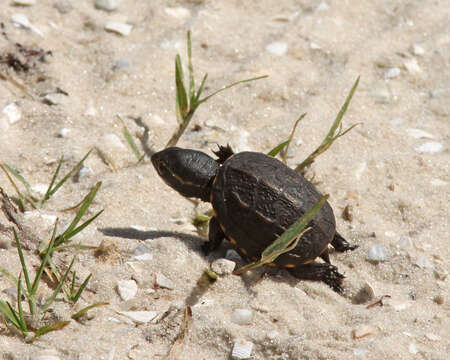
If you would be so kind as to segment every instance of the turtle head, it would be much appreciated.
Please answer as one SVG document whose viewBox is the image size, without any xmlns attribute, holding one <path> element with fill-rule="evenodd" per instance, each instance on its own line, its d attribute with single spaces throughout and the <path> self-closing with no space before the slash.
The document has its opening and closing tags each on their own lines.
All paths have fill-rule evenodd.
<svg viewBox="0 0 450 360">
<path fill-rule="evenodd" d="M 170 147 L 152 155 L 151 159 L 154 166 L 160 177 L 171 187 L 185 197 L 192 197 L 199 198 L 204 201 L 209 201 L 212 180 L 216 175 L 220 165 L 211 157 L 206 154 L 199 151 L 174 147 Z"/>
</svg>

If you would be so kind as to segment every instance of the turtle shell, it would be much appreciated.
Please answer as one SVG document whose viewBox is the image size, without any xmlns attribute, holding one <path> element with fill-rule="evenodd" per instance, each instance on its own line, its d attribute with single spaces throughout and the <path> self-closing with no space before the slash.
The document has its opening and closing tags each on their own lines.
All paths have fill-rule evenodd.
<svg viewBox="0 0 450 360">
<path fill-rule="evenodd" d="M 262 251 L 316 203 L 323 195 L 307 180 L 275 158 L 257 152 L 242 152 L 232 156 L 226 160 L 219 170 L 214 180 L 211 195 L 211 202 L 214 209 L 216 218 L 226 236 L 237 248 L 241 255 L 252 261 L 259 259 Z M 311 262 L 325 250 L 335 235 L 335 218 L 331 207 L 327 202 L 310 223 L 311 230 L 303 235 L 295 249 L 278 257 L 276 261 L 277 266 L 292 267 Z"/>
</svg>

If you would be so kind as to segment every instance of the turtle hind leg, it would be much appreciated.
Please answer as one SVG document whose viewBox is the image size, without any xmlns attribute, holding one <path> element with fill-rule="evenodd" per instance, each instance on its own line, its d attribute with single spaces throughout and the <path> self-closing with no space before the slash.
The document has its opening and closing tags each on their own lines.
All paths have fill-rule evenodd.
<svg viewBox="0 0 450 360">
<path fill-rule="evenodd" d="M 299 279 L 306 280 L 312 280 L 321 281 L 325 283 L 331 287 L 335 291 L 339 293 L 343 292 L 341 285 L 344 275 L 338 272 L 337 267 L 327 263 L 320 263 L 312 262 L 314 263 L 300 265 L 288 270 L 293 276 Z"/>
<path fill-rule="evenodd" d="M 219 145 L 218 144 L 219 150 L 212 152 L 218 157 L 217 162 L 221 164 L 222 164 L 230 157 L 234 154 L 233 150 L 232 149 L 228 143 L 226 147 Z"/>
<path fill-rule="evenodd" d="M 202 246 L 202 249 L 206 255 L 219 248 L 220 245 L 225 237 L 224 233 L 220 227 L 218 222 L 216 218 L 212 217 L 209 223 L 209 241 L 205 242 Z"/>
<path fill-rule="evenodd" d="M 332 241 L 331 240 L 331 244 L 335 249 L 335 250 L 339 252 L 343 252 L 356 249 L 359 245 L 352 245 L 343 238 L 340 234 L 336 232 L 334 237 Z"/>
</svg>

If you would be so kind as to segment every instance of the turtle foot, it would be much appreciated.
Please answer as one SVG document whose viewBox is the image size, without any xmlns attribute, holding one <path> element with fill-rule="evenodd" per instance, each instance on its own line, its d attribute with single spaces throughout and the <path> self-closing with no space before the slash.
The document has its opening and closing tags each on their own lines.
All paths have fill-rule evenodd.
<svg viewBox="0 0 450 360">
<path fill-rule="evenodd" d="M 292 275 L 299 279 L 308 280 L 314 280 L 321 281 L 325 283 L 330 286 L 333 290 L 339 293 L 343 292 L 341 285 L 342 281 L 345 276 L 338 272 L 337 267 L 326 263 L 309 263 L 311 264 L 301 265 L 288 270 Z"/>
</svg>

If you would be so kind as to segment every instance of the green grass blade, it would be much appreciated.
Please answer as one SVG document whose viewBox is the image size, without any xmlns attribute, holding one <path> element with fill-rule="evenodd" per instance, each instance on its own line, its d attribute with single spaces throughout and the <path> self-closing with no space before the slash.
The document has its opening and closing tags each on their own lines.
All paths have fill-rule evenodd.
<svg viewBox="0 0 450 360">
<path fill-rule="evenodd" d="M 289 146 L 292 141 L 297 127 L 300 122 L 306 115 L 306 113 L 303 113 L 296 121 L 291 131 L 290 136 L 289 136 L 287 145 L 281 150 L 280 155 L 284 164 L 287 164 L 287 156 L 289 148 Z"/>
<path fill-rule="evenodd" d="M 64 242 L 68 240 L 69 238 L 74 236 L 74 230 L 81 219 L 93 201 L 102 183 L 103 182 L 98 182 L 90 191 L 86 197 L 84 201 L 80 207 L 75 217 L 71 223 L 65 231 L 60 235 L 56 238 L 55 246 L 60 246 Z M 101 212 L 96 215 L 97 217 Z M 82 230 L 76 231 L 78 232 Z"/>
<path fill-rule="evenodd" d="M 342 125 L 341 124 L 342 119 L 345 113 L 354 94 L 359 83 L 360 78 L 359 75 L 347 97 L 329 131 L 326 137 L 317 149 L 312 153 L 301 163 L 295 168 L 295 172 L 300 172 L 306 167 L 313 163 L 316 157 L 318 156 L 329 148 L 335 140 L 342 136 L 352 129 L 355 125 L 352 126 L 348 129 L 343 132 L 340 130 Z M 339 128 L 338 134 L 335 136 L 336 130 Z"/>
<path fill-rule="evenodd" d="M 17 286 L 18 282 L 18 279 L 10 273 L 5 269 L 4 268 L 0 268 L 0 272 L 4 274 L 6 276 Z"/>
<path fill-rule="evenodd" d="M 274 157 L 279 153 L 289 144 L 290 140 L 288 140 L 281 143 L 275 147 L 266 154 L 269 156 Z"/>
<path fill-rule="evenodd" d="M 89 281 L 92 276 L 92 274 L 89 274 L 89 275 L 82 284 L 76 293 L 76 294 L 73 295 L 74 285 L 72 288 L 72 293 L 71 300 L 75 303 L 77 302 L 82 293 L 86 287 Z"/>
<path fill-rule="evenodd" d="M 19 276 L 19 278 L 17 288 L 17 298 L 18 316 L 19 320 L 21 327 L 21 328 L 24 332 L 28 332 L 26 321 L 24 315 L 21 299 L 22 297 L 22 293 L 21 276 Z"/>
<path fill-rule="evenodd" d="M 16 191 L 19 197 L 21 197 L 29 202 L 35 209 L 36 207 L 36 202 L 37 200 L 32 194 L 31 186 L 30 185 L 24 177 L 16 170 L 6 163 L 2 163 L 4 164 L 0 164 L 0 165 L 8 176 L 9 179 Z M 9 176 L 6 170 L 7 170 L 15 177 L 24 185 L 28 195 L 27 199 L 23 194 L 21 194 L 19 190 L 18 192 L 18 188 L 16 185 Z"/>
<path fill-rule="evenodd" d="M 131 134 L 123 121 L 122 122 L 122 126 L 123 124 L 122 131 L 122 132 L 129 146 L 134 154 L 138 160 L 139 161 L 141 161 L 142 157 L 142 155 L 139 150 L 136 143 L 133 138 Z"/>
<path fill-rule="evenodd" d="M 67 174 L 63 177 L 63 179 L 58 182 L 54 187 L 52 186 L 51 190 L 49 189 L 41 202 L 41 205 L 43 205 L 60 187 L 74 174 L 80 169 L 82 165 L 85 160 L 90 154 L 93 150 L 91 148 L 85 155 Z M 56 175 L 56 170 L 55 173 Z"/>
<path fill-rule="evenodd" d="M 220 89 L 207 96 L 202 99 L 198 100 L 197 104 L 199 105 L 217 94 L 230 88 L 240 84 L 258 80 L 261 79 L 266 78 L 269 76 L 267 75 L 262 75 L 264 76 L 260 76 L 247 79 L 238 81 L 223 87 L 223 88 Z"/>
<path fill-rule="evenodd" d="M 26 198 L 25 197 L 21 192 L 16 184 L 12 178 L 4 165 L 7 165 L 5 164 L 0 163 L 0 167 L 4 172 L 10 182 L 14 188 L 16 192 L 18 197 L 19 207 L 22 212 L 26 211 L 25 210 L 25 202 Z"/>
<path fill-rule="evenodd" d="M 103 213 L 104 210 L 100 210 L 99 212 L 79 226 L 69 232 L 65 232 L 64 236 L 60 238 L 58 238 L 58 251 L 60 248 L 59 244 L 61 244 L 68 241 L 69 240 L 84 229 L 85 228 L 99 216 Z M 85 247 L 86 249 L 89 247 Z"/>
<path fill-rule="evenodd" d="M 107 302 L 98 302 L 84 308 L 79 311 L 71 316 L 72 319 L 76 320 L 85 314 L 87 311 L 96 307 L 107 305 L 109 305 L 109 303 Z"/>
<path fill-rule="evenodd" d="M 48 298 L 42 307 L 41 306 L 40 312 L 43 313 L 47 310 L 61 290 L 61 289 L 65 282 L 74 263 L 75 259 L 75 257 L 74 257 L 71 262 L 68 268 L 60 280 L 57 286 L 50 297 Z"/>
<path fill-rule="evenodd" d="M 310 228 L 305 229 L 308 224 L 316 215 L 326 202 L 329 196 L 330 195 L 325 195 L 317 202 L 298 220 L 293 224 L 278 238 L 264 250 L 259 261 L 252 263 L 234 271 L 233 274 L 239 274 L 244 272 L 264 265 L 265 264 L 275 261 L 277 257 L 293 249 L 297 244 L 301 237 Z"/>
<path fill-rule="evenodd" d="M 50 193 L 55 182 L 59 174 L 63 161 L 63 157 L 61 157 L 59 161 L 56 169 L 53 175 L 46 192 L 42 200 L 41 201 L 41 205 L 43 205 L 50 197 L 51 196 Z"/>
<path fill-rule="evenodd" d="M 184 83 L 184 78 L 182 66 L 181 59 L 179 55 L 177 55 L 175 61 L 175 71 L 176 99 L 177 111 L 181 116 L 182 120 L 189 111 L 189 107 L 187 95 Z"/>
<path fill-rule="evenodd" d="M 198 102 L 201 95 L 203 91 L 206 81 L 208 77 L 208 76 L 207 72 L 203 77 L 199 88 L 193 102 L 191 104 L 191 108 L 195 108 L 198 107 Z"/>
<path fill-rule="evenodd" d="M 24 257 L 21 245 L 16 231 L 13 227 L 14 236 L 21 264 L 24 275 L 25 280 L 28 294 L 29 295 L 31 294 L 31 290 L 32 288 Z"/>
<path fill-rule="evenodd" d="M 69 298 L 70 297 L 71 299 L 72 297 L 75 292 L 75 285 L 76 275 L 76 271 L 74 271 L 73 274 L 71 285 Z"/>
<path fill-rule="evenodd" d="M 61 329 L 68 325 L 71 321 L 61 321 L 54 323 L 40 328 L 36 331 L 34 336 L 31 340 L 31 342 L 35 341 L 37 339 L 41 336 L 46 334 L 52 331 L 56 331 Z"/>
<path fill-rule="evenodd" d="M 0 300 L 0 312 L 4 314 L 4 315 L 13 325 L 15 327 L 18 329 L 21 329 L 20 321 L 15 313 L 15 311 L 12 307 L 9 302 L 6 302 L 2 300 Z"/>
</svg>

